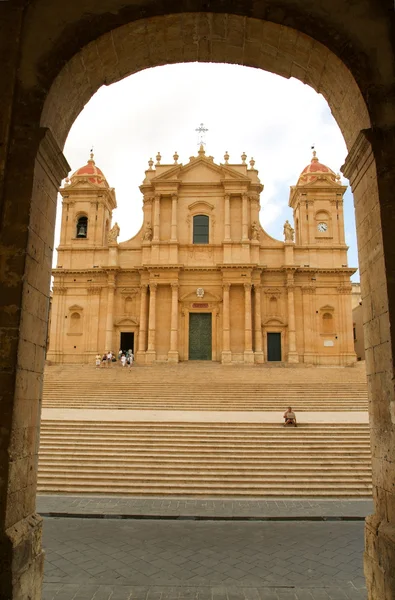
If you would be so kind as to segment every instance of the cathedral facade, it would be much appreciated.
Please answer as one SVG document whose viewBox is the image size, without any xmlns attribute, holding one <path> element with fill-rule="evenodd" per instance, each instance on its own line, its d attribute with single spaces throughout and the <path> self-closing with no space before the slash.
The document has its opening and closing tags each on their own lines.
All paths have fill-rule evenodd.
<svg viewBox="0 0 395 600">
<path fill-rule="evenodd" d="M 47 357 L 50 362 L 93 363 L 96 353 L 133 349 L 137 363 L 148 364 L 157 361 L 211 360 L 226 363 L 254 363 L 281 362 L 323 365 L 346 365 L 355 362 L 350 277 L 355 270 L 347 267 L 347 248 L 344 235 L 343 196 L 346 189 L 332 170 L 320 163 L 314 152 L 311 162 L 302 172 L 296 185 L 291 187 L 289 205 L 293 209 L 294 225 L 284 223 L 284 242 L 271 238 L 259 223 L 261 183 L 253 159 L 248 164 L 244 153 L 239 164 L 230 164 L 227 152 L 222 163 L 217 165 L 201 145 L 198 154 L 183 165 L 178 163 L 178 154 L 174 154 L 174 164 L 162 164 L 158 153 L 155 166 L 151 159 L 140 189 L 143 196 L 143 224 L 141 230 L 130 240 L 118 244 L 119 226 L 111 224 L 116 202 L 115 192 L 91 157 L 87 164 L 76 171 L 60 190 L 63 200 L 60 244 L 58 248 L 58 264 L 54 272 L 50 341 Z"/>
</svg>

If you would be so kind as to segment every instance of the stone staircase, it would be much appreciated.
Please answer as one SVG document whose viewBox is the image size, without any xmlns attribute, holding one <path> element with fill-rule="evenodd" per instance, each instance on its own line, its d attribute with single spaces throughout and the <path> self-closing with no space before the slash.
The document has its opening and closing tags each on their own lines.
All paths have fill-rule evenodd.
<svg viewBox="0 0 395 600">
<path fill-rule="evenodd" d="M 137 496 L 353 498 L 371 496 L 371 466 L 368 423 L 363 423 L 359 411 L 367 411 L 367 392 L 364 369 L 360 368 L 274 368 L 222 366 L 212 362 L 174 365 L 134 366 L 129 371 L 114 364 L 109 368 L 96 369 L 91 365 L 46 367 L 45 375 L 38 485 L 39 493 L 99 494 Z M 278 419 L 289 404 L 299 415 L 300 427 L 290 428 L 264 421 L 265 410 L 267 420 Z M 311 422 L 311 415 L 331 411 L 331 422 L 323 423 Z M 237 411 L 249 412 L 243 421 Z"/>
<path fill-rule="evenodd" d="M 43 406 L 47 408 L 60 408 L 158 410 L 217 411 L 283 411 L 289 404 L 297 411 L 367 411 L 367 391 L 366 378 L 363 370 L 350 368 L 316 369 L 271 369 L 236 367 L 222 367 L 215 364 L 210 368 L 198 362 L 196 365 L 179 365 L 175 368 L 165 365 L 124 369 L 115 364 L 109 368 L 79 367 L 52 367 L 46 369 L 43 393 Z"/>
<path fill-rule="evenodd" d="M 285 428 L 269 424 L 109 422 L 57 421 L 51 420 L 42 423 L 38 487 L 39 493 L 100 494 L 148 496 L 165 496 L 278 497 L 365 497 L 371 495 L 371 481 L 369 435 L 368 424 L 308 425 L 298 428 Z"/>
</svg>

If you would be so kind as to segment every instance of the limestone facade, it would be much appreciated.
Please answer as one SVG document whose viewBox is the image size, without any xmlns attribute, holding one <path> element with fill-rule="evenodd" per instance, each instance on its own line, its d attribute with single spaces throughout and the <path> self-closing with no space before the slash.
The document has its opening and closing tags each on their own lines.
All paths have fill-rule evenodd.
<svg viewBox="0 0 395 600">
<path fill-rule="evenodd" d="M 230 362 L 261 363 L 271 361 L 300 362 L 324 365 L 345 365 L 354 362 L 350 275 L 355 271 L 347 267 L 347 248 L 344 237 L 343 196 L 346 189 L 335 174 L 314 156 L 291 189 L 289 203 L 293 210 L 294 227 L 287 221 L 284 226 L 284 241 L 275 240 L 265 232 L 259 222 L 261 183 L 252 158 L 248 165 L 244 152 L 239 164 L 230 164 L 227 152 L 222 163 L 217 165 L 201 145 L 198 153 L 183 166 L 175 153 L 173 164 L 162 164 L 160 154 L 149 164 L 142 186 L 144 219 L 141 230 L 130 240 L 118 244 L 119 228 L 117 223 L 111 228 L 112 210 L 117 207 L 115 193 L 91 156 L 86 166 L 77 170 L 60 190 L 63 200 L 61 235 L 57 266 L 54 270 L 53 302 L 48 360 L 55 362 L 93 362 L 96 353 L 133 349 L 137 361 L 144 364 L 160 361 L 174 362 L 197 359 Z"/>
</svg>

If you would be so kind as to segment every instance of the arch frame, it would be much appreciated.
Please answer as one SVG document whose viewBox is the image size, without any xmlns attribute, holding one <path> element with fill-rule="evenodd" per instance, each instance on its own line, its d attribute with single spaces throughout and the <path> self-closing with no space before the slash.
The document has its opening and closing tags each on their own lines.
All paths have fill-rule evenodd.
<svg viewBox="0 0 395 600">
<path fill-rule="evenodd" d="M 62 148 L 71 124 L 94 92 L 103 84 L 107 85 L 143 68 L 178 61 L 228 62 L 258 67 L 288 77 L 295 76 L 325 96 L 344 135 L 349 153 L 342 172 L 350 179 L 355 199 L 365 330 L 375 332 L 366 351 L 374 467 L 375 513 L 367 519 L 365 566 L 370 599 L 395 597 L 395 534 L 394 495 L 387 488 L 394 461 L 385 449 L 395 447 L 395 405 L 393 360 L 395 342 L 395 283 L 390 274 L 394 269 L 393 234 L 395 219 L 393 208 L 395 137 L 395 101 L 384 84 L 381 88 L 369 84 L 369 69 L 362 78 L 356 61 L 353 76 L 342 61 L 318 41 L 277 23 L 242 16 L 190 13 L 152 18 L 161 34 L 156 44 L 151 32 L 146 36 L 154 51 L 139 43 L 147 33 L 147 22 L 135 21 L 91 41 L 69 59 L 56 77 L 42 86 L 29 85 L 22 79 L 27 69 L 21 64 L 19 81 L 10 71 L 11 86 L 6 91 L 7 126 L 0 132 L 6 142 L 2 145 L 1 212 L 1 251 L 8 282 L 3 285 L 5 303 L 2 309 L 8 317 L 7 350 L 3 356 L 5 368 L 1 373 L 4 386 L 3 402 L 9 419 L 5 421 L 0 442 L 12 458 L 9 463 L 0 465 L 3 484 L 0 494 L 0 550 L 4 571 L 0 584 L 5 593 L 14 600 L 24 598 L 24 589 L 29 589 L 32 599 L 40 598 L 43 557 L 40 542 L 41 521 L 34 511 L 37 467 L 35 449 L 39 433 L 40 378 L 44 361 L 56 194 L 60 182 L 70 170 L 62 154 Z M 34 346 L 36 371 L 32 371 L 28 348 Z M 31 549 L 19 564 L 13 559 L 25 547 Z M 22 31 L 23 17 L 15 10 L 19 20 L 12 31 Z M 25 397 L 24 391 L 28 385 L 33 400 Z M 387 66 L 388 78 L 393 80 L 393 71 Z M 344 46 L 353 36 L 342 38 Z M 17 205 L 18 219 L 12 219 Z M 25 410 L 26 402 L 31 402 L 31 409 Z M 20 59 L 15 51 L 14 65 Z M 19 476 L 29 471 L 29 477 Z"/>
</svg>

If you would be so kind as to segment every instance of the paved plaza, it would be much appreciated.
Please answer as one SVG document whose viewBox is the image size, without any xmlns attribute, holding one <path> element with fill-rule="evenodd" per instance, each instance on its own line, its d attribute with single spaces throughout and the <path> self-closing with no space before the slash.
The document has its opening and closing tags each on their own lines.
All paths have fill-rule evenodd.
<svg viewBox="0 0 395 600">
<path fill-rule="evenodd" d="M 163 519 L 119 518 L 121 511 L 115 509 L 109 518 L 91 518 L 61 517 L 44 517 L 44 545 L 46 552 L 45 582 L 42 600 L 179 600 L 323 600 L 366 599 L 366 592 L 362 566 L 363 534 L 364 524 L 362 518 L 354 521 L 263 521 L 235 520 L 205 520 Z M 332 502 L 332 513 L 347 512 L 342 501 L 337 508 Z M 293 505 L 291 500 L 288 506 L 284 502 L 278 516 Z M 361 513 L 369 507 L 365 502 L 357 507 Z M 273 518 L 277 513 L 273 503 L 270 508 Z M 37 504 L 42 508 L 46 499 L 42 497 Z M 306 506 L 306 510 L 318 511 L 318 507 Z M 349 509 L 350 515 L 356 509 Z"/>
</svg>

